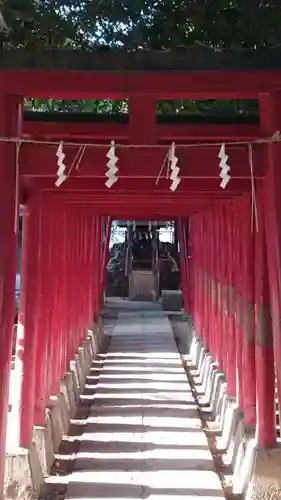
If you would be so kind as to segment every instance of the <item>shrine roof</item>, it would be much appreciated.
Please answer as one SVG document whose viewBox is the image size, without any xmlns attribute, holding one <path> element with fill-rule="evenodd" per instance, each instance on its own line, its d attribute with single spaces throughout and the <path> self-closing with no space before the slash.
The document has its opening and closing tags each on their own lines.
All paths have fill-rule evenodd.
<svg viewBox="0 0 281 500">
<path fill-rule="evenodd" d="M 111 50 L 106 47 L 98 50 L 86 51 L 63 49 L 44 49 L 36 50 L 20 49 L 0 50 L 0 70 L 13 70 L 18 69 L 37 70 L 108 71 L 114 72 L 127 71 L 142 71 L 164 71 L 169 72 L 184 71 L 217 70 L 272 70 L 281 68 L 281 48 L 249 50 L 214 51 L 208 48 L 199 47 L 195 48 L 180 49 L 173 51 L 126 51 L 118 49 Z"/>
</svg>

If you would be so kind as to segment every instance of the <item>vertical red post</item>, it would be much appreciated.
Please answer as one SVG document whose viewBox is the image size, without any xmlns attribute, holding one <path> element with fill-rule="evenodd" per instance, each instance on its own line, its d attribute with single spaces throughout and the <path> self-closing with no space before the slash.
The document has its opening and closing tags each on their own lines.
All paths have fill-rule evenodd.
<svg viewBox="0 0 281 500">
<path fill-rule="evenodd" d="M 225 270 L 227 283 L 226 286 L 226 329 L 225 334 L 228 338 L 227 347 L 227 394 L 231 397 L 236 397 L 236 346 L 235 331 L 234 308 L 235 295 L 234 280 L 234 244 L 233 229 L 235 216 L 233 212 L 233 204 L 229 203 L 227 207 L 226 234 L 226 259 Z"/>
<path fill-rule="evenodd" d="M 193 215 L 190 219 L 190 231 L 191 243 L 192 251 L 191 264 L 193 271 L 193 287 L 194 297 L 193 302 L 194 308 L 193 306 L 194 323 L 197 335 L 201 337 L 200 318 L 199 310 L 200 296 L 200 271 L 199 267 L 200 261 L 198 247 L 198 215 L 196 216 Z"/>
<path fill-rule="evenodd" d="M 38 260 L 40 243 L 39 236 L 39 231 L 41 212 L 41 203 L 36 199 L 28 201 L 24 207 L 23 226 L 22 261 L 21 294 L 19 311 L 18 328 L 17 357 L 21 359 L 23 364 L 22 371 L 22 379 L 20 405 L 20 445 L 25 448 L 29 448 L 32 441 L 32 434 L 34 418 L 35 402 L 35 372 L 38 326 L 38 305 L 37 296 L 38 272 Z"/>
<path fill-rule="evenodd" d="M 101 296 L 103 295 L 104 291 L 105 283 L 106 269 L 108 257 L 108 252 L 110 239 L 111 229 L 111 218 L 106 216 L 105 221 L 105 227 L 102 244 L 102 255 L 101 276 L 101 280 L 100 278 L 101 286 Z"/>
<path fill-rule="evenodd" d="M 222 360 L 221 347 L 219 325 L 219 261 L 218 257 L 219 253 L 219 217 L 218 208 L 214 209 L 213 226 L 213 261 L 212 265 L 213 275 L 213 310 L 212 314 L 213 318 L 214 338 L 215 360 L 217 364 L 220 369 L 222 368 Z"/>
<path fill-rule="evenodd" d="M 186 221 L 183 219 L 179 219 L 177 225 L 178 234 L 180 245 L 180 278 L 185 310 L 188 311 L 188 298 L 187 300 L 188 292 L 188 251 L 187 244 L 185 236 L 186 228 Z"/>
<path fill-rule="evenodd" d="M 255 233 L 255 318 L 256 327 L 255 344 L 257 386 L 257 439 L 259 447 L 272 447 L 276 442 L 275 401 L 275 379 L 272 328 L 268 272 L 264 220 L 264 201 L 263 191 L 259 190 L 257 197 L 258 209 L 258 229 Z"/>
<path fill-rule="evenodd" d="M 8 406 L 10 369 L 12 352 L 15 291 L 16 257 L 16 250 L 17 244 L 15 230 L 15 222 L 16 194 L 16 162 L 15 145 L 10 143 L 0 142 L 0 214 L 0 306 L 0 370 L 1 374 L 0 381 L 0 491 L 2 487 L 4 472 L 4 463 Z M 0 97 L 0 135 L 5 137 L 18 135 L 18 128 L 20 124 L 20 109 L 17 97 L 1 94 Z"/>
<path fill-rule="evenodd" d="M 235 216 L 233 220 L 234 244 L 233 253 L 234 251 L 234 269 L 235 291 L 235 327 L 236 349 L 236 395 L 238 406 L 243 410 L 244 406 L 243 387 L 243 366 L 242 362 L 243 342 L 243 303 L 242 296 L 243 288 L 242 265 L 242 256 L 244 251 L 241 226 L 240 222 L 243 218 L 244 215 L 241 200 L 236 200 L 234 203 L 234 210 Z"/>
<path fill-rule="evenodd" d="M 101 220 L 99 216 L 94 216 L 93 246 L 94 250 L 93 263 L 94 267 L 93 272 L 93 301 L 94 309 L 93 307 L 94 313 L 94 322 L 97 322 L 100 308 L 99 297 L 100 299 L 100 260 L 101 238 Z"/>
<path fill-rule="evenodd" d="M 213 210 L 209 210 L 208 227 L 208 249 L 207 253 L 208 257 L 208 318 L 207 318 L 209 330 L 210 344 L 210 351 L 213 359 L 215 359 L 215 331 L 213 327 L 213 278 L 214 280 L 213 273 L 213 244 L 214 240 L 213 229 L 213 225 L 214 215 Z"/>
<path fill-rule="evenodd" d="M 42 426 L 45 425 L 45 410 L 47 402 L 48 354 L 49 344 L 48 311 L 48 306 L 45 301 L 47 297 L 46 290 L 46 284 L 51 271 L 48 267 L 48 254 L 49 250 L 48 246 L 49 238 L 48 211 L 44 209 L 44 205 L 42 206 L 41 221 L 39 228 L 38 257 L 38 277 L 36 291 L 38 299 L 38 333 L 36 354 L 35 367 L 35 401 L 34 424 Z"/>
<path fill-rule="evenodd" d="M 47 279 L 47 284 L 49 292 L 47 306 L 50 311 L 50 367 L 49 394 L 53 395 L 57 394 L 59 390 L 61 346 L 61 341 L 58 329 L 58 302 L 57 297 L 59 297 L 60 261 L 60 243 L 59 239 L 61 235 L 60 219 L 60 212 L 53 202 L 48 201 L 48 209 L 50 217 L 49 221 L 50 227 L 50 239 L 49 243 L 50 249 L 50 267 L 52 271 Z"/>
<path fill-rule="evenodd" d="M 254 293 L 254 233 L 251 222 L 251 196 L 246 196 L 243 201 L 242 208 L 243 217 L 241 221 L 242 229 L 241 235 L 243 243 L 243 248 L 241 264 L 242 264 L 241 273 L 243 277 L 243 291 L 242 295 L 243 309 L 243 329 L 242 356 L 244 413 L 244 420 L 247 425 L 256 425 L 256 378 L 255 355 L 255 340 Z"/>
<path fill-rule="evenodd" d="M 221 369 L 225 374 L 226 364 L 225 337 L 224 332 L 224 276 L 223 274 L 224 266 L 224 210 L 221 206 L 218 209 L 218 216 L 217 249 L 217 265 L 218 287 L 218 320 L 217 325 L 218 331 L 219 353 L 219 364 Z"/>
<path fill-rule="evenodd" d="M 202 271 L 203 275 L 202 292 L 202 313 L 203 329 L 203 333 L 204 343 L 205 349 L 209 351 L 210 347 L 209 338 L 209 332 L 208 309 L 208 269 L 207 265 L 208 259 L 207 253 L 208 243 L 208 232 L 207 215 L 205 211 L 201 216 L 201 235 L 202 257 Z"/>
<path fill-rule="evenodd" d="M 264 145 L 263 148 L 266 174 L 265 179 L 265 227 L 268 263 L 271 305 L 273 332 L 273 340 L 278 393 L 279 407 L 281 400 L 281 327 L 280 323 L 281 311 L 281 222 L 280 218 L 281 214 L 281 203 L 280 199 L 281 185 L 281 173 L 280 166 L 281 146 L 280 142 Z M 281 92 L 276 93 L 260 95 L 259 101 L 260 107 L 261 126 L 264 133 L 268 136 L 272 136 L 276 131 L 280 130 L 281 120 L 280 116 L 281 108 Z"/>
</svg>

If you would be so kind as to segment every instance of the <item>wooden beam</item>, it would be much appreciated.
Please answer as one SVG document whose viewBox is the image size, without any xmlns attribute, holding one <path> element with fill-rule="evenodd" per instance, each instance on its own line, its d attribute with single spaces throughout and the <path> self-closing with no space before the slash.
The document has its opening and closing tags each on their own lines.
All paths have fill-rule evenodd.
<svg viewBox="0 0 281 500">
<path fill-rule="evenodd" d="M 23 136 L 27 138 L 43 138 L 51 140 L 62 140 L 108 142 L 113 139 L 116 141 L 129 141 L 130 124 L 106 123 L 82 123 L 64 122 L 24 121 Z M 176 141 L 187 142 L 207 140 L 213 141 L 242 140 L 253 140 L 262 136 L 259 125 L 253 124 L 231 124 L 227 125 L 205 124 L 157 124 L 155 134 L 156 140 L 169 142 Z"/>
<path fill-rule="evenodd" d="M 180 71 L 176 72 L 162 71 L 155 72 L 129 71 L 87 71 L 35 70 L 20 70 L 0 71 L 0 91 L 23 96 L 30 97 L 64 99 L 126 99 L 132 96 L 146 96 L 161 100 L 170 99 L 245 99 L 257 99 L 260 92 L 268 92 L 281 88 L 281 70 L 258 70 L 250 71 L 224 70 Z"/>
</svg>

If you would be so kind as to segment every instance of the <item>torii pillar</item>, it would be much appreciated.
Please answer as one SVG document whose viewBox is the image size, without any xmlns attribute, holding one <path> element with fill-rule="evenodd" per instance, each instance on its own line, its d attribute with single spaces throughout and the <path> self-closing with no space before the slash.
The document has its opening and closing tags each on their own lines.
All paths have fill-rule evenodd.
<svg viewBox="0 0 281 500">
<path fill-rule="evenodd" d="M 265 320 L 266 301 L 262 309 L 263 314 L 260 322 L 260 303 L 257 317 L 259 321 L 256 343 L 256 352 L 257 368 L 260 372 L 257 379 L 258 387 L 258 431 L 257 435 L 259 443 L 254 462 L 254 468 L 249 489 L 249 497 L 258 500 L 271 497 L 276 499 L 281 497 L 281 449 L 272 449 L 275 445 L 276 435 L 274 431 L 273 413 L 272 409 L 274 402 L 274 373 L 270 374 L 274 367 L 274 361 L 271 353 L 270 324 L 270 317 Z M 281 171 L 280 167 L 281 149 L 281 142 L 277 143 L 268 143 L 263 145 L 263 155 L 265 169 L 264 192 L 264 211 L 265 233 L 270 299 L 270 309 L 272 320 L 273 346 L 278 387 L 278 395 L 280 404 L 281 378 L 281 247 Z M 265 137 L 272 137 L 274 133 L 281 130 L 281 93 L 272 93 L 260 94 L 259 98 L 261 127 Z M 262 248 L 260 243 L 257 248 Z"/>
<path fill-rule="evenodd" d="M 0 141 L 0 253 L 0 371 L 1 375 L 0 380 L 0 493 L 2 490 L 3 478 L 4 474 L 5 454 L 6 435 L 8 408 L 10 371 L 11 363 L 13 336 L 13 323 L 15 311 L 15 287 L 17 236 L 16 231 L 17 215 L 16 202 L 18 198 L 16 191 L 17 186 L 16 151 L 15 144 L 2 141 Z M 18 97 L 0 93 L 0 137 L 9 137 L 18 136 L 20 121 L 21 123 L 21 106 Z"/>
</svg>

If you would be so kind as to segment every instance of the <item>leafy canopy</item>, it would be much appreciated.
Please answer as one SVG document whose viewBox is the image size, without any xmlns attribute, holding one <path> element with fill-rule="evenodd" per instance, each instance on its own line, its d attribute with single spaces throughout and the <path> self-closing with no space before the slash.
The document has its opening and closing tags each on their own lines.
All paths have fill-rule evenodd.
<svg viewBox="0 0 281 500">
<path fill-rule="evenodd" d="M 2 16 L 0 38 L 1 46 L 7 48 L 11 47 L 42 48 L 67 48 L 89 50 L 120 46 L 128 50 L 162 50 L 183 49 L 196 45 L 209 50 L 254 50 L 261 47 L 271 47 L 281 44 L 281 2 L 264 0 L 105 0 L 2 0 L 0 7 Z M 113 105 L 107 102 L 102 105 L 92 100 L 90 105 L 82 101 L 67 105 L 61 101 L 48 103 L 30 101 L 29 106 L 38 109 L 72 109 L 76 110 L 112 108 L 111 112 L 124 110 L 124 103 Z"/>
</svg>

